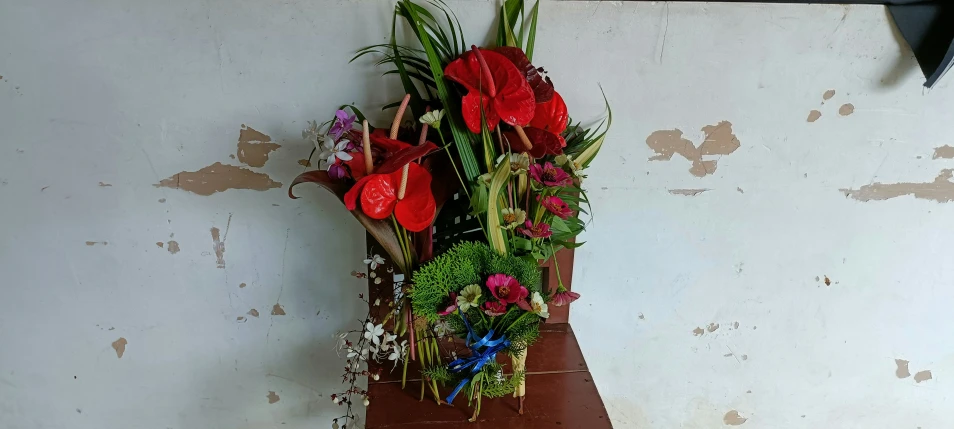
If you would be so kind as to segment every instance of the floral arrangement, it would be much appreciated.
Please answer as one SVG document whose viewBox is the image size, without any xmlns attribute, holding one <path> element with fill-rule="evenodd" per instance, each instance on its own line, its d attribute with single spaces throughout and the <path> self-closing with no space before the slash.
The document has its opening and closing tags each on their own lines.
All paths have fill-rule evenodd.
<svg viewBox="0 0 954 429">
<path fill-rule="evenodd" d="M 581 246 L 574 239 L 587 226 L 580 216 L 590 207 L 582 184 L 585 170 L 601 148 L 613 116 L 590 129 L 572 121 L 567 106 L 544 69 L 533 64 L 539 2 L 526 13 L 524 0 L 503 0 L 495 41 L 484 47 L 467 46 L 458 20 L 441 0 L 431 0 L 427 8 L 410 0 L 401 0 L 396 4 L 390 43 L 363 48 L 352 60 L 375 55 L 380 65 L 394 66 L 384 74 L 398 75 L 406 95 L 383 109 L 396 109 L 390 127 L 374 128 L 356 106 L 340 106 L 333 119 L 322 124 L 312 123 L 306 134 L 315 140 L 320 166 L 297 177 L 288 190 L 301 183 L 316 183 L 337 195 L 348 209 L 387 252 L 391 265 L 410 280 L 394 282 L 394 293 L 381 320 L 372 320 L 373 311 L 360 329 L 343 335 L 338 349 L 348 353 L 345 381 L 352 387 L 334 397 L 336 403 L 349 405 L 341 427 L 353 424 L 352 397 L 358 395 L 366 405 L 369 393 L 354 386 L 358 375 L 377 377 L 380 370 L 365 369 L 370 361 L 403 361 L 405 381 L 408 360 L 420 360 L 422 369 L 421 398 L 428 387 L 438 405 L 452 402 L 463 391 L 474 408 L 472 420 L 477 419 L 482 397 L 497 397 L 512 393 L 519 398 L 522 414 L 525 391 L 524 367 L 527 351 L 539 334 L 539 324 L 549 316 L 549 306 L 565 306 L 580 297 L 565 288 L 561 278 L 555 291 L 542 290 L 540 264 L 553 258 L 560 249 Z M 468 218 L 477 219 L 482 239 L 461 242 L 434 256 L 434 225 L 443 207 L 456 199 L 467 202 Z M 408 24 L 417 46 L 398 45 L 394 32 L 401 19 Z M 366 262 L 377 284 L 382 256 L 373 254 Z M 496 361 L 497 353 L 511 356 L 512 367 L 508 369 Z M 453 390 L 442 398 L 439 384 Z"/>
</svg>

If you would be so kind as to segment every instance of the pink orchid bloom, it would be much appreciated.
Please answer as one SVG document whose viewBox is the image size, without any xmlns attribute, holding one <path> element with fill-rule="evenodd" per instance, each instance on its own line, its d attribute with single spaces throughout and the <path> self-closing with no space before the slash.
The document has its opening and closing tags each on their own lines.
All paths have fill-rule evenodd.
<svg viewBox="0 0 954 429">
<path fill-rule="evenodd" d="M 543 165 L 535 164 L 530 167 L 529 172 L 532 178 L 536 181 L 546 186 L 555 187 L 564 187 L 570 185 L 572 182 L 572 177 L 562 169 L 555 166 L 551 162 L 547 162 Z"/>
<path fill-rule="evenodd" d="M 538 201 L 551 213 L 563 219 L 567 219 L 574 214 L 572 210 L 560 197 L 552 196 L 543 198 L 537 197 Z"/>
<path fill-rule="evenodd" d="M 487 287 L 490 289 L 492 295 L 505 304 L 515 303 L 525 299 L 529 293 L 527 289 L 523 286 L 514 278 L 505 274 L 495 274 L 490 276 L 486 282 Z"/>
<path fill-rule="evenodd" d="M 457 294 L 454 292 L 450 292 L 450 300 L 452 304 L 448 306 L 443 310 L 437 313 L 442 316 L 446 316 L 455 312 L 458 308 L 456 304 L 457 300 Z"/>
<path fill-rule="evenodd" d="M 484 313 L 492 317 L 500 316 L 506 314 L 507 310 L 507 304 L 502 302 L 493 302 L 489 301 L 484 303 Z"/>
<path fill-rule="evenodd" d="M 552 232 L 549 225 L 545 223 L 540 223 L 533 225 L 531 221 L 527 220 L 524 227 L 517 228 L 516 231 L 531 238 L 547 238 L 551 236 Z"/>
</svg>

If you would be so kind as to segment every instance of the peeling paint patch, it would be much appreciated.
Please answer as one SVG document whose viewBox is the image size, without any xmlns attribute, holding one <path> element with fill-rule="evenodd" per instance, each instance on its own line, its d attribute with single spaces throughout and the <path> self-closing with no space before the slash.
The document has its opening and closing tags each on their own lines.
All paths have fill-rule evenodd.
<svg viewBox="0 0 954 429">
<path fill-rule="evenodd" d="M 703 328 L 699 327 L 696 327 L 692 332 L 694 336 L 702 336 L 705 332 Z"/>
<path fill-rule="evenodd" d="M 930 380 L 933 378 L 932 373 L 930 370 L 923 370 L 925 371 L 920 371 L 914 375 L 914 379 L 916 383 L 920 383 L 925 381 Z"/>
<path fill-rule="evenodd" d="M 256 318 L 260 316 L 259 312 L 255 309 L 253 308 L 252 310 L 251 308 L 247 314 L 253 317 L 257 317 Z"/>
<path fill-rule="evenodd" d="M 213 249 L 216 256 L 216 264 L 217 268 L 225 268 L 225 262 L 224 258 L 225 246 L 224 240 L 220 240 L 220 230 L 213 226 L 210 230 L 213 243 Z"/>
<path fill-rule="evenodd" d="M 912 376 L 909 370 L 909 361 L 901 359 L 895 359 L 896 366 L 896 370 L 895 374 L 897 378 L 902 379 Z"/>
<path fill-rule="evenodd" d="M 695 196 L 705 192 L 710 189 L 671 189 L 667 191 L 672 195 Z"/>
<path fill-rule="evenodd" d="M 272 312 L 271 310 L 271 315 L 278 315 L 282 316 L 286 315 L 286 314 L 283 308 L 280 304 L 276 303 L 273 307 Z"/>
<path fill-rule="evenodd" d="M 103 187 L 111 187 L 114 185 L 107 183 L 103 182 L 99 182 L 98 185 L 98 186 Z"/>
<path fill-rule="evenodd" d="M 737 426 L 744 424 L 748 419 L 741 416 L 738 411 L 734 410 L 730 410 L 724 415 L 723 419 L 724 425 Z"/>
<path fill-rule="evenodd" d="M 848 116 L 854 113 L 855 109 L 854 105 L 850 103 L 846 103 L 839 108 L 839 114 L 842 116 Z"/>
<path fill-rule="evenodd" d="M 954 147 L 947 145 L 935 148 L 934 153 L 932 159 L 941 159 L 939 158 L 948 159 L 954 159 Z"/>
<path fill-rule="evenodd" d="M 851 189 L 840 189 L 846 196 L 862 202 L 867 202 L 873 200 L 885 200 L 906 195 L 911 195 L 919 199 L 925 199 L 943 203 L 954 201 L 954 182 L 949 181 L 954 175 L 954 169 L 943 169 L 932 183 L 896 183 L 892 184 L 874 183 L 863 186 L 857 190 Z"/>
<path fill-rule="evenodd" d="M 836 90 L 832 89 L 831 90 L 827 90 L 823 95 L 823 100 L 826 101 L 831 100 L 829 99 L 833 98 L 836 93 Z"/>
<path fill-rule="evenodd" d="M 161 242 L 156 242 L 157 247 L 162 248 L 164 247 L 164 243 L 160 241 Z"/>
<path fill-rule="evenodd" d="M 273 391 L 269 391 L 268 395 L 267 396 L 269 404 L 273 404 L 279 401 L 280 399 L 279 395 L 278 395 Z"/>
<path fill-rule="evenodd" d="M 807 122 L 812 123 L 817 121 L 822 115 L 822 113 L 818 110 L 811 110 L 807 118 Z"/>
<path fill-rule="evenodd" d="M 167 243 L 167 249 L 170 254 L 175 254 L 179 252 L 180 250 L 179 245 L 176 241 L 172 240 Z"/>
<path fill-rule="evenodd" d="M 300 159 L 299 161 L 298 159 L 298 164 L 305 167 L 309 167 L 312 165 L 309 159 Z"/>
<path fill-rule="evenodd" d="M 244 288 L 248 285 L 245 283 L 241 283 L 239 286 L 239 288 Z"/>
<path fill-rule="evenodd" d="M 243 163 L 252 167 L 263 167 L 268 160 L 268 154 L 273 151 L 279 149 L 280 145 L 271 141 L 271 137 L 267 135 L 248 127 L 243 124 L 241 129 L 237 146 L 237 151 L 238 161 Z"/>
<path fill-rule="evenodd" d="M 240 322 L 245 321 L 246 318 L 243 316 L 238 316 L 236 319 L 236 321 Z"/>
<path fill-rule="evenodd" d="M 697 147 L 690 141 L 684 138 L 682 131 L 678 129 L 668 130 L 661 130 L 654 132 L 647 137 L 646 144 L 657 154 L 648 160 L 652 161 L 667 161 L 672 159 L 673 155 L 679 154 L 692 163 L 690 173 L 697 177 L 703 177 L 714 173 L 717 167 L 717 160 L 703 160 L 702 156 L 729 155 L 740 147 L 740 142 L 732 132 L 732 124 L 726 120 L 715 125 L 711 125 L 701 128 L 706 137 L 703 142 Z"/>
<path fill-rule="evenodd" d="M 108 242 L 107 241 L 87 241 L 84 243 L 88 246 L 93 246 L 98 244 L 105 245 L 103 246 L 108 245 Z"/>
<path fill-rule="evenodd" d="M 824 277 L 824 282 L 826 286 L 830 286 L 832 282 L 831 281 L 827 276 L 826 274 Z"/>
<path fill-rule="evenodd" d="M 125 351 L 126 346 L 128 343 L 124 337 L 121 337 L 115 341 L 111 344 L 116 353 L 117 358 L 122 358 Z"/>
<path fill-rule="evenodd" d="M 155 187 L 164 187 L 183 190 L 204 196 L 208 196 L 218 192 L 223 192 L 230 189 L 241 189 L 261 191 L 281 187 L 282 183 L 273 180 L 266 174 L 256 172 L 240 167 L 217 162 L 194 172 L 183 171 L 159 182 Z"/>
<path fill-rule="evenodd" d="M 716 323 L 711 323 L 706 327 L 707 331 L 711 333 L 719 329 L 720 325 Z"/>
</svg>

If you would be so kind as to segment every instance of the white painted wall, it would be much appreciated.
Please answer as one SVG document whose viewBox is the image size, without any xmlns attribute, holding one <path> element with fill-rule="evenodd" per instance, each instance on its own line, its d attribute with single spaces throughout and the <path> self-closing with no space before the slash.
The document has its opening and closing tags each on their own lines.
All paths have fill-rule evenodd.
<svg viewBox="0 0 954 429">
<path fill-rule="evenodd" d="M 954 371 L 949 254 L 954 206 L 911 197 L 865 202 L 846 199 L 839 190 L 872 183 L 929 182 L 954 160 L 932 159 L 933 147 L 951 143 L 952 85 L 949 79 L 928 94 L 908 51 L 900 47 L 881 7 L 554 2 L 543 5 L 537 55 L 578 119 L 596 118 L 602 106 L 596 83 L 602 83 L 617 115 L 613 133 L 590 173 L 589 189 L 597 217 L 577 258 L 575 286 L 585 297 L 573 308 L 573 323 L 611 417 L 618 428 L 719 428 L 727 411 L 738 410 L 746 428 L 934 428 L 954 425 L 949 409 L 954 389 L 947 376 Z M 233 165 L 240 124 L 248 124 L 283 145 L 260 171 L 286 184 L 303 168 L 296 163 L 311 150 L 299 136 L 307 120 L 327 117 L 339 103 L 379 106 L 397 97 L 393 85 L 374 79 L 381 70 L 345 63 L 356 47 L 384 41 L 391 9 L 380 1 L 212 2 L 0 2 L 0 312 L 0 421 L 3 428 L 322 428 L 337 410 L 326 395 L 337 387 L 340 363 L 333 355 L 331 335 L 359 317 L 361 282 L 348 276 L 364 255 L 362 230 L 328 194 L 302 188 L 303 200 L 288 200 L 283 190 L 232 190 L 208 196 L 151 186 L 163 178 L 220 162 Z M 684 158 L 652 162 L 644 139 L 654 131 L 677 128 L 698 145 L 702 126 L 730 121 L 742 147 L 721 159 L 713 176 L 693 177 Z M 472 35 L 485 36 L 494 10 L 487 1 L 454 3 Z M 933 380 L 897 379 L 895 359 L 909 360 L 911 374 L 930 369 Z M 210 230 L 219 227 L 225 239 L 225 269 L 217 268 Z M 670 195 L 668 189 L 711 189 L 693 197 Z M 121 336 L 129 342 L 121 359 L 110 345 Z M 171 239 L 182 247 L 177 255 L 155 245 Z M 692 330 L 712 323 L 720 328 L 695 337 Z M 844 102 L 857 107 L 850 117 L 836 114 Z M 811 109 L 823 112 L 818 122 L 805 122 Z M 831 88 L 838 93 L 821 107 L 822 94 Z M 286 316 L 269 315 L 275 303 L 283 305 Z M 814 279 L 828 275 L 831 287 Z M 269 390 L 281 398 L 269 405 Z"/>
</svg>

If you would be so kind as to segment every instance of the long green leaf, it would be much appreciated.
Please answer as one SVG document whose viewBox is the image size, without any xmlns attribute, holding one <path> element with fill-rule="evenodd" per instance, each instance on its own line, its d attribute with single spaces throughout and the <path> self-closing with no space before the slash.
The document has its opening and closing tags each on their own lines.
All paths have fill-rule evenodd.
<svg viewBox="0 0 954 429">
<path fill-rule="evenodd" d="M 504 38 L 505 46 L 515 47 L 519 47 L 516 42 L 514 35 L 512 26 L 508 24 L 504 26 Z M 508 23 L 510 21 L 506 6 L 502 6 L 501 9 L 502 16 L 501 18 L 501 22 Z"/>
<path fill-rule="evenodd" d="M 539 4 L 539 0 L 535 4 L 531 11 L 531 21 L 525 49 L 525 52 L 529 60 L 532 62 L 533 55 L 535 43 L 536 30 L 538 18 Z"/>
<path fill-rule="evenodd" d="M 487 227 L 488 238 L 490 246 L 501 255 L 507 255 L 507 244 L 505 240 L 504 230 L 501 225 L 499 198 L 503 188 L 508 181 L 511 169 L 509 157 L 504 157 L 503 161 L 498 165 L 491 179 L 488 196 Z"/>
<path fill-rule="evenodd" d="M 426 85 L 433 87 L 435 86 L 433 79 L 429 77 L 416 72 L 408 72 L 404 72 L 410 77 L 412 77 L 425 84 Z M 402 72 L 399 70 L 390 70 L 383 73 L 382 76 L 393 74 L 399 74 Z"/>
<path fill-rule="evenodd" d="M 605 129 L 589 143 L 576 159 L 580 163 L 583 168 L 586 168 L 598 152 L 612 124 L 612 111 L 604 92 L 600 88 L 603 95 L 605 105 L 608 112 L 608 116 Z"/>
<path fill-rule="evenodd" d="M 401 81 L 406 93 L 411 95 L 410 106 L 414 117 L 417 118 L 421 116 L 425 113 L 425 107 L 417 88 L 412 81 L 404 65 L 400 51 L 397 44 L 395 35 L 397 19 L 397 11 L 392 18 L 392 28 L 390 42 L 392 50 L 391 54 L 394 58 L 394 63 L 399 73 Z"/>
<path fill-rule="evenodd" d="M 443 66 L 434 48 L 431 43 L 431 39 L 424 29 L 417 14 L 413 8 L 404 8 L 408 12 L 407 21 L 418 35 L 429 61 L 436 86 L 437 94 L 445 109 L 449 112 L 450 120 L 447 121 L 451 131 L 463 167 L 466 181 L 472 180 L 480 174 L 480 170 L 473 152 L 469 133 L 456 118 L 459 114 L 451 114 L 459 111 L 451 100 L 449 92 L 444 80 Z M 410 0 L 404 0 L 401 5 L 411 3 Z"/>
</svg>

